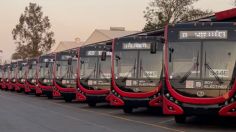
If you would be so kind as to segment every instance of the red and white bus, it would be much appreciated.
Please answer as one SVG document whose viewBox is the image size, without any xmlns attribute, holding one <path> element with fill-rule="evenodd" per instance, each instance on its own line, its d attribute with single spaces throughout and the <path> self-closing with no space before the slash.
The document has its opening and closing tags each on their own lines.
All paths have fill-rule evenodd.
<svg viewBox="0 0 236 132">
<path fill-rule="evenodd" d="M 36 90 L 36 93 L 39 94 L 41 93 L 45 95 L 50 99 L 53 98 L 53 89 L 54 85 L 53 80 L 53 74 L 54 70 L 53 70 L 55 59 L 55 54 L 47 54 L 49 55 L 44 55 L 39 57 L 38 62 L 38 71 L 39 69 L 38 78 L 38 86 Z"/>
<path fill-rule="evenodd" d="M 236 24 L 232 22 L 194 22 L 192 23 L 169 25 L 165 27 L 165 49 L 164 64 L 165 82 L 163 94 L 163 110 L 164 114 L 175 115 L 175 119 L 177 123 L 181 123 L 185 122 L 187 116 L 198 115 L 208 115 L 231 116 L 236 116 L 236 82 L 235 78 L 236 74 L 236 33 Z"/>
<path fill-rule="evenodd" d="M 10 84 L 9 80 L 10 76 L 10 64 L 4 64 L 3 69 L 3 73 L 4 71 L 3 75 L 4 73 L 3 85 L 2 89 L 4 90 L 8 90 L 8 88 Z"/>
<path fill-rule="evenodd" d="M 26 83 L 25 92 L 28 93 L 35 93 L 36 96 L 40 96 L 41 93 L 36 93 L 36 90 L 38 86 L 38 59 L 36 58 L 32 59 L 29 59 L 27 63 L 27 70 Z"/>
<path fill-rule="evenodd" d="M 17 62 L 17 75 L 16 84 L 15 91 L 20 92 L 26 91 L 25 90 L 26 77 L 27 71 L 27 61 L 25 60 L 21 60 Z"/>
<path fill-rule="evenodd" d="M 63 94 L 64 99 L 66 102 L 70 102 L 75 98 L 72 96 L 68 96 L 67 92 L 68 93 L 73 93 L 77 91 L 77 62 L 77 49 L 70 49 L 72 50 L 64 51 L 56 53 L 55 57 L 54 70 L 54 86 L 55 86 L 53 90 L 53 97 L 59 97 Z"/>
<path fill-rule="evenodd" d="M 79 100 L 83 101 L 87 100 L 86 101 L 90 107 L 94 107 L 98 103 L 108 102 L 107 101 L 106 99 L 110 92 L 111 84 L 111 51 L 110 53 L 111 47 L 111 41 L 108 41 L 108 42 L 92 44 L 91 45 L 83 46 L 78 49 L 78 63 L 79 61 L 78 68 L 78 90 L 77 95 Z M 102 57 L 103 54 L 103 59 Z"/>
<path fill-rule="evenodd" d="M 13 62 L 11 63 L 9 69 L 10 67 L 9 71 L 10 73 L 10 77 L 9 81 L 10 85 L 9 84 L 8 90 L 14 91 L 16 86 L 16 82 L 17 72 L 17 62 Z"/>
<path fill-rule="evenodd" d="M 135 36 L 119 38 L 114 40 L 112 46 L 112 88 L 111 93 L 108 98 L 110 101 L 111 105 L 116 106 L 122 106 L 125 113 L 131 113 L 133 110 L 133 108 L 142 107 L 162 107 L 162 99 L 161 92 L 162 84 L 161 80 L 162 74 L 163 49 L 162 37 L 142 35 L 138 36 L 139 35 Z"/>
</svg>

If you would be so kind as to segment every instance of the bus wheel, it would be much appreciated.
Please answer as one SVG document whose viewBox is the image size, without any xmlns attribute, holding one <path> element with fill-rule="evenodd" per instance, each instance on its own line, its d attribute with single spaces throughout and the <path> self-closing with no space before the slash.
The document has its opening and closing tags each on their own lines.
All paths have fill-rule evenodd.
<svg viewBox="0 0 236 132">
<path fill-rule="evenodd" d="M 69 103 L 72 102 L 73 99 L 69 98 L 65 98 L 65 100 L 64 98 L 65 102 Z"/>
<path fill-rule="evenodd" d="M 18 89 L 17 93 L 21 93 L 20 89 L 19 91 Z"/>
<path fill-rule="evenodd" d="M 175 117 L 175 121 L 176 123 L 180 123 L 181 124 L 186 122 L 186 116 L 184 115 L 178 115 L 176 116 Z"/>
<path fill-rule="evenodd" d="M 40 97 L 41 94 L 35 93 L 35 96 Z"/>
<path fill-rule="evenodd" d="M 94 102 L 88 102 L 88 106 L 91 107 L 96 107 L 96 103 Z"/>
<path fill-rule="evenodd" d="M 125 113 L 132 113 L 133 112 L 133 108 L 132 107 L 124 106 L 123 111 Z"/>
<path fill-rule="evenodd" d="M 48 99 L 53 99 L 53 95 L 51 94 L 47 94 Z"/>
</svg>

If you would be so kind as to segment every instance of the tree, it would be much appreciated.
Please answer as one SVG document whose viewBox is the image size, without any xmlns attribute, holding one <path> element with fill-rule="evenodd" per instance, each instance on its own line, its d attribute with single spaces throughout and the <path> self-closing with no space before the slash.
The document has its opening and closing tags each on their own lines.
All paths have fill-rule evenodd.
<svg viewBox="0 0 236 132">
<path fill-rule="evenodd" d="M 16 44 L 17 44 L 16 52 L 12 55 L 12 59 L 22 59 L 36 57 L 40 55 L 45 52 L 48 52 L 56 41 L 52 38 L 54 37 L 54 32 L 50 31 L 51 25 L 48 16 L 43 16 L 42 7 L 38 5 L 35 3 L 29 3 L 29 6 L 25 8 L 25 10 L 23 14 L 22 13 L 19 19 L 19 22 L 12 31 L 13 39 L 14 39 Z"/>
<path fill-rule="evenodd" d="M 144 16 L 147 22 L 143 30 L 146 31 L 154 30 L 162 27 L 166 25 L 167 24 L 173 24 L 179 22 L 187 21 L 212 14 L 212 11 L 206 10 L 195 9 L 192 5 L 199 0 L 154 0 L 150 2 L 149 5 L 144 12 Z"/>
</svg>

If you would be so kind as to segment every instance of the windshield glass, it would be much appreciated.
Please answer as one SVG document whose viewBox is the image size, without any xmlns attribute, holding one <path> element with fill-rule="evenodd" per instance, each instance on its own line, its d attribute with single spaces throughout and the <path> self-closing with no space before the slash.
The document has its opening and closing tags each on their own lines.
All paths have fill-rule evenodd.
<svg viewBox="0 0 236 132">
<path fill-rule="evenodd" d="M 4 75 L 5 79 L 9 78 L 9 69 L 7 67 L 4 71 Z"/>
<path fill-rule="evenodd" d="M 72 62 L 70 66 L 68 63 L 68 61 L 57 61 L 57 62 L 56 66 L 57 64 L 56 74 L 57 78 L 56 79 L 57 84 L 58 84 L 62 87 L 76 87 L 77 70 L 77 60 L 72 60 Z"/>
<path fill-rule="evenodd" d="M 46 63 L 41 63 L 39 64 L 40 68 L 39 71 L 40 75 L 39 73 L 39 78 L 43 78 L 52 79 L 53 77 L 53 63 L 48 63 L 48 66 L 46 66 Z"/>
<path fill-rule="evenodd" d="M 80 83 L 86 88 L 91 90 L 110 89 L 111 73 L 111 59 L 108 55 L 105 61 L 101 61 L 101 56 L 93 56 L 91 57 L 81 57 L 80 60 Z"/>
<path fill-rule="evenodd" d="M 53 64 L 55 63 L 51 62 L 47 62 L 49 63 L 40 63 L 39 66 L 39 82 L 44 85 L 53 85 Z"/>
<path fill-rule="evenodd" d="M 31 65 L 33 66 L 29 69 L 28 74 L 28 79 L 36 78 L 37 72 L 37 65 Z"/>
<path fill-rule="evenodd" d="M 236 47 L 235 42 L 219 41 L 204 41 L 200 42 L 179 42 L 169 43 L 169 76 L 172 85 L 177 91 L 186 96 L 195 97 L 214 97 L 221 96 L 224 94 L 232 87 L 230 82 L 233 77 L 233 72 L 235 67 L 236 53 Z"/>
<path fill-rule="evenodd" d="M 76 79 L 77 73 L 77 60 L 73 60 L 71 65 L 68 65 L 68 61 L 57 61 L 57 72 L 56 74 L 58 78 L 69 79 Z"/>
<path fill-rule="evenodd" d="M 80 65 L 81 63 L 80 70 L 80 75 L 81 79 L 96 79 L 97 71 L 97 64 L 98 58 L 96 57 L 81 57 L 80 60 Z"/>
<path fill-rule="evenodd" d="M 23 66 L 19 66 L 18 73 L 18 78 L 20 78 L 18 79 L 23 78 L 25 71 Z"/>
<path fill-rule="evenodd" d="M 14 79 L 15 77 L 15 68 L 12 68 L 10 72 L 11 72 L 11 76 L 10 74 L 11 79 Z"/>
<path fill-rule="evenodd" d="M 137 76 L 137 65 L 138 51 L 119 51 L 115 53 L 115 74 L 116 78 L 136 78 Z"/>
<path fill-rule="evenodd" d="M 160 81 L 160 79 L 162 72 L 162 48 L 160 45 L 161 49 L 157 49 L 156 53 L 150 53 L 150 50 L 127 50 L 115 51 L 115 80 L 118 87 L 124 91 L 129 92 L 147 92 L 152 90 L 158 86 Z"/>
</svg>

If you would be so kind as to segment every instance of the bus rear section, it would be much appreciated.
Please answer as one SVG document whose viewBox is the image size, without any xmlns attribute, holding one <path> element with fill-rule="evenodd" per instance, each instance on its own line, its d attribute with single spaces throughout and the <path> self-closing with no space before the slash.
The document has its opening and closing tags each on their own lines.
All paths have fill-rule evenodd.
<svg viewBox="0 0 236 132">
<path fill-rule="evenodd" d="M 77 97 L 79 101 L 86 101 L 90 107 L 94 107 L 98 103 L 103 103 L 108 101 L 106 99 L 110 92 L 111 82 L 111 51 L 110 53 L 111 47 L 111 42 L 106 42 L 108 43 L 101 43 L 93 44 L 85 46 L 79 48 L 78 55 L 78 63 L 79 61 L 78 70 L 78 86 Z"/>
<path fill-rule="evenodd" d="M 55 54 L 47 54 L 49 55 L 44 55 L 39 57 L 38 62 L 39 60 L 38 65 L 39 72 L 38 75 L 38 86 L 36 90 L 36 93 L 41 93 L 45 95 L 50 99 L 53 98 L 53 92 L 54 84 L 53 79 L 55 58 Z"/>
<path fill-rule="evenodd" d="M 54 76 L 54 81 L 55 89 L 53 89 L 53 96 L 62 96 L 66 102 L 70 102 L 76 98 L 75 94 L 77 90 L 77 83 L 76 85 L 77 77 L 77 63 L 78 65 L 77 58 L 77 49 L 70 49 L 72 50 L 64 51 L 56 53 L 55 69 Z"/>
<path fill-rule="evenodd" d="M 10 68 L 9 66 L 10 70 L 9 68 L 10 76 L 9 82 L 10 84 L 8 90 L 14 91 L 16 86 L 16 82 L 17 72 L 17 62 L 13 62 L 10 64 Z"/>
<path fill-rule="evenodd" d="M 36 90 L 38 86 L 38 80 L 37 82 L 38 78 L 38 59 L 36 58 L 32 59 L 29 59 L 27 63 L 27 70 L 26 85 L 25 92 L 29 93 L 33 93 L 37 96 L 40 96 L 41 93 L 36 93 Z"/>
<path fill-rule="evenodd" d="M 122 106 L 125 113 L 131 113 L 133 110 L 133 108 L 143 107 L 147 107 L 156 108 L 162 106 L 162 99 L 161 92 L 162 84 L 161 80 L 162 74 L 162 64 L 163 44 L 161 37 L 147 36 L 135 36 L 133 37 L 127 37 L 114 40 L 112 50 L 112 88 L 111 93 L 109 96 L 110 104 L 114 106 Z"/>
<path fill-rule="evenodd" d="M 15 91 L 20 92 L 26 91 L 25 90 L 26 77 L 27 71 L 27 61 L 25 60 L 21 60 L 17 62 L 17 71 L 16 86 Z"/>
<path fill-rule="evenodd" d="M 194 23 L 170 25 L 166 27 L 165 32 L 166 32 L 165 37 L 166 41 L 165 46 L 165 55 L 164 59 L 165 67 L 165 83 L 163 101 L 163 110 L 165 114 L 175 115 L 175 121 L 178 123 L 184 123 L 187 116 L 198 115 L 208 115 L 231 116 L 236 116 L 236 84 L 235 80 L 236 72 L 236 36 L 236 28 L 235 23 L 227 22 L 229 23 L 217 22 L 197 22 Z"/>
</svg>

